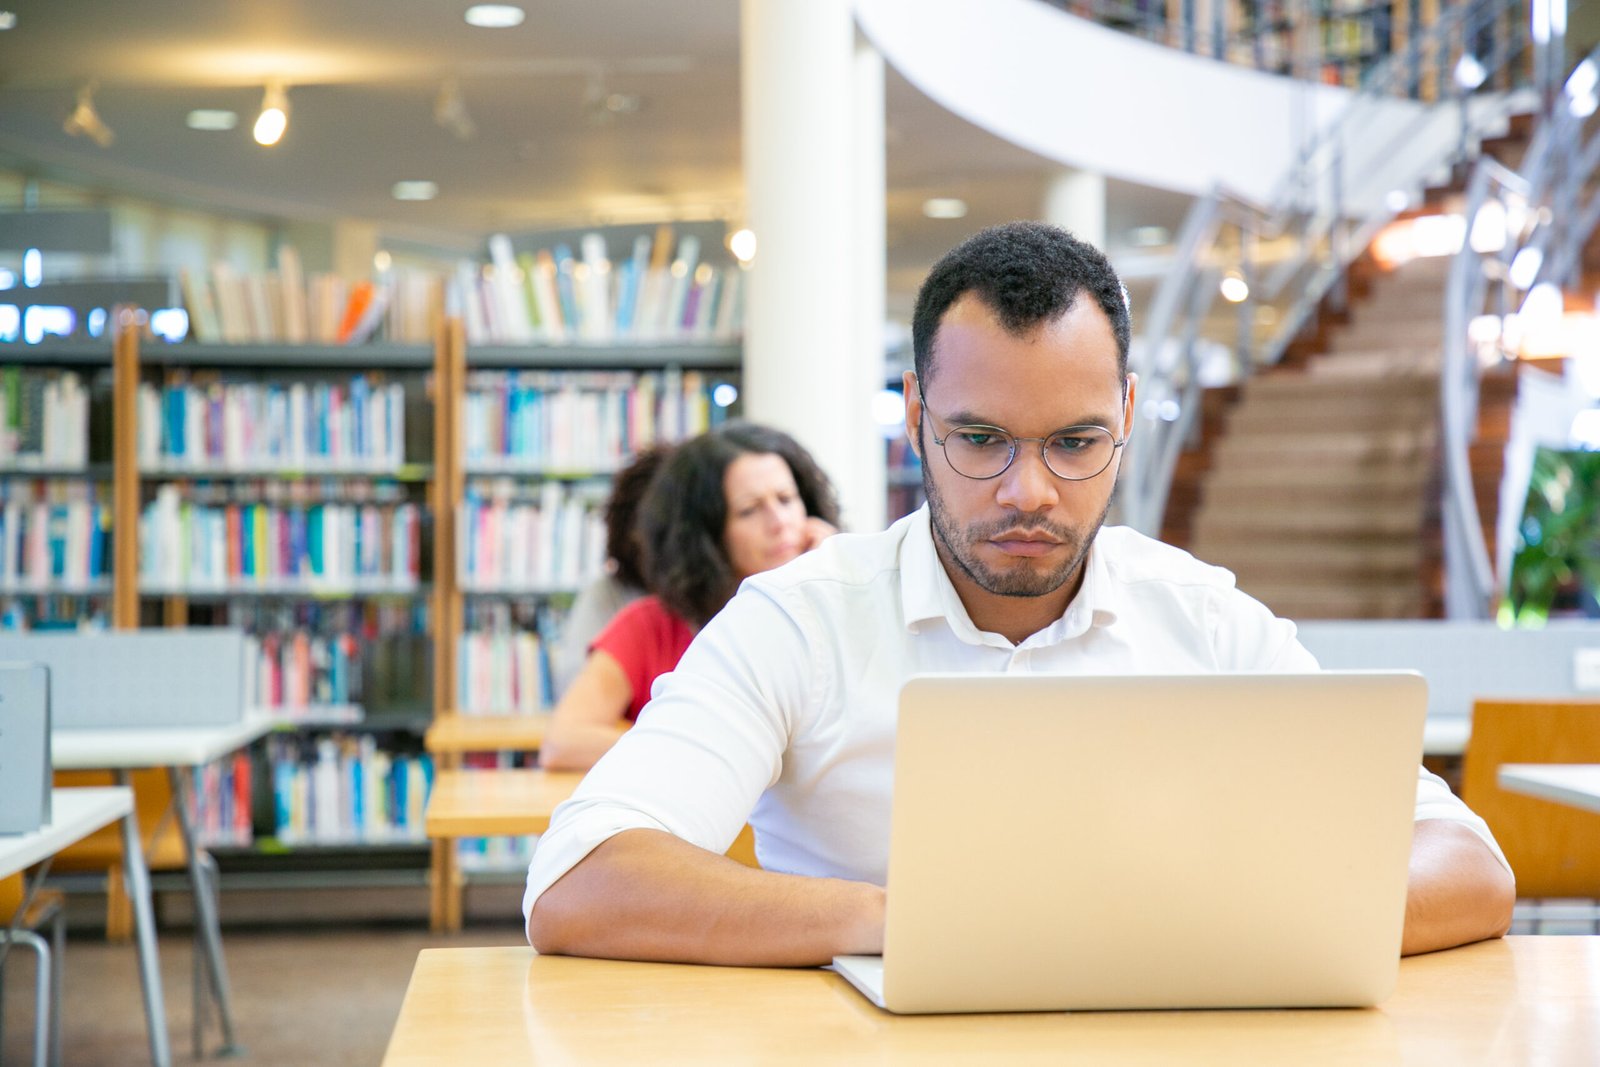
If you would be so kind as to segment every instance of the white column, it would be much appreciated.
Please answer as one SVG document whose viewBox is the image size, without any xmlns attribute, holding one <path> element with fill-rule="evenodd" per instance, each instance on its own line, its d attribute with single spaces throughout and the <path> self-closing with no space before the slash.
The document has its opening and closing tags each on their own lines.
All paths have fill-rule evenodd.
<svg viewBox="0 0 1600 1067">
<path fill-rule="evenodd" d="M 885 527 L 887 503 L 886 446 L 871 411 L 871 398 L 885 387 L 884 339 L 886 314 L 886 153 L 884 59 L 864 36 L 857 34 L 855 52 L 855 185 L 854 280 L 856 377 L 851 417 L 861 419 L 850 439 L 860 438 L 860 459 L 851 467 L 849 484 L 840 486 L 846 500 L 850 528 L 865 533 Z"/>
<path fill-rule="evenodd" d="M 1068 230 L 1081 239 L 1104 251 L 1106 239 L 1106 182 L 1102 175 L 1080 170 L 1062 170 L 1052 178 L 1044 194 L 1043 220 Z"/>
<path fill-rule="evenodd" d="M 790 432 L 808 448 L 838 486 L 848 526 L 862 531 L 881 527 L 884 507 L 883 447 L 871 419 L 869 381 L 881 375 L 881 326 L 868 351 L 857 297 L 869 257 L 876 254 L 876 289 L 872 295 L 881 322 L 883 259 L 881 152 L 881 65 L 878 69 L 879 174 L 875 191 L 877 227 L 870 233 L 859 232 L 867 213 L 858 209 L 856 93 L 867 75 L 858 73 L 851 0 L 742 0 L 743 149 L 749 226 L 757 236 L 757 252 L 750 272 L 744 354 L 745 416 Z"/>
</svg>

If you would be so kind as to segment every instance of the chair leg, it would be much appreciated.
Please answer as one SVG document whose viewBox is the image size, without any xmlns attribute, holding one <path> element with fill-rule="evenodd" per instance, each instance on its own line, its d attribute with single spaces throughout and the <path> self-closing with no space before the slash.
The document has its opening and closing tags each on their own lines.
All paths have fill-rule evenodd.
<svg viewBox="0 0 1600 1067">
<path fill-rule="evenodd" d="M 32 931 L 15 929 L 8 933 L 0 930 L 0 936 L 13 945 L 19 944 L 34 950 L 38 960 L 36 973 L 35 1052 L 34 1059 L 36 1067 L 48 1067 L 51 1029 L 51 992 L 53 988 L 51 952 L 47 943 Z"/>
<path fill-rule="evenodd" d="M 63 1057 L 64 958 L 66 936 L 66 916 L 64 907 L 57 907 L 52 919 L 52 939 L 54 947 L 54 963 L 51 974 L 52 978 L 51 1049 L 50 1062 L 53 1067 L 62 1067 Z"/>
</svg>

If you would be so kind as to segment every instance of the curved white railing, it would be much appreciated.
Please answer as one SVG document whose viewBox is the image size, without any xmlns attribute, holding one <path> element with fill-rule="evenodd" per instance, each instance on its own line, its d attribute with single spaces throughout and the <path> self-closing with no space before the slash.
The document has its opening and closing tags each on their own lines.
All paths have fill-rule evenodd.
<svg viewBox="0 0 1600 1067">
<path fill-rule="evenodd" d="M 1531 292 L 1544 282 L 1564 288 L 1578 279 L 1583 246 L 1600 223 L 1600 192 L 1590 187 L 1600 167 L 1600 51 L 1599 47 L 1578 65 L 1544 111 L 1537 131 L 1517 171 L 1486 158 L 1478 160 L 1469 183 L 1464 214 L 1466 239 L 1452 262 L 1445 298 L 1445 341 L 1441 401 L 1446 482 L 1443 503 L 1446 558 L 1446 615 L 1451 618 L 1489 618 L 1509 576 L 1506 551 L 1499 567 L 1490 559 L 1473 481 L 1470 452 L 1475 430 L 1481 376 L 1485 371 L 1517 355 Z"/>
</svg>

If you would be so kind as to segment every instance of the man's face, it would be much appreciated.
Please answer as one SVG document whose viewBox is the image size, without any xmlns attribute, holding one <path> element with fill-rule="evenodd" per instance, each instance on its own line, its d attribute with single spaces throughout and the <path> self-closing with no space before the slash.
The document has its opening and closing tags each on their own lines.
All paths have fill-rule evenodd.
<svg viewBox="0 0 1600 1067">
<path fill-rule="evenodd" d="M 980 299 L 968 293 L 953 304 L 939 325 L 929 380 L 921 383 L 927 406 L 924 413 L 911 374 L 906 383 L 908 431 L 923 460 L 923 477 L 935 538 L 953 581 L 964 598 L 975 591 L 1001 597 L 1043 597 L 1067 587 L 1073 593 L 1084 557 L 1107 512 L 1122 449 L 1100 475 L 1083 481 L 1062 480 L 1044 465 L 1039 441 L 1018 441 L 1015 459 L 1003 474 L 987 480 L 968 479 L 951 468 L 935 437 L 943 438 L 958 425 L 979 424 L 1001 428 L 1017 436 L 1042 438 L 1069 426 L 1099 425 L 1122 441 L 1132 420 L 1133 385 L 1118 376 L 1116 343 L 1108 319 L 1089 294 L 1081 294 L 1071 311 L 1021 337 L 1010 335 Z"/>
</svg>

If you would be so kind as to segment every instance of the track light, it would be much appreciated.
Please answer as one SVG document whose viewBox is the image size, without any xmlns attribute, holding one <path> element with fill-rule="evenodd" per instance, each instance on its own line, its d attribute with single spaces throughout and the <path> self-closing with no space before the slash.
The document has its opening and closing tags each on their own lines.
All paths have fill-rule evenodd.
<svg viewBox="0 0 1600 1067">
<path fill-rule="evenodd" d="M 472 138 L 476 131 L 475 123 L 467 110 L 458 82 L 453 79 L 447 79 L 442 85 L 435 101 L 433 114 L 436 123 L 464 141 Z"/>
<path fill-rule="evenodd" d="M 286 90 L 281 82 L 273 82 L 266 85 L 261 111 L 255 123 L 253 132 L 256 142 L 264 146 L 271 146 L 277 144 L 286 130 L 288 121 L 288 104 Z"/>
<path fill-rule="evenodd" d="M 102 148 L 108 147 L 115 141 L 115 134 L 104 122 L 95 109 L 92 97 L 98 83 L 91 80 L 78 90 L 75 108 L 63 123 L 64 132 L 72 136 L 86 136 Z"/>
</svg>

